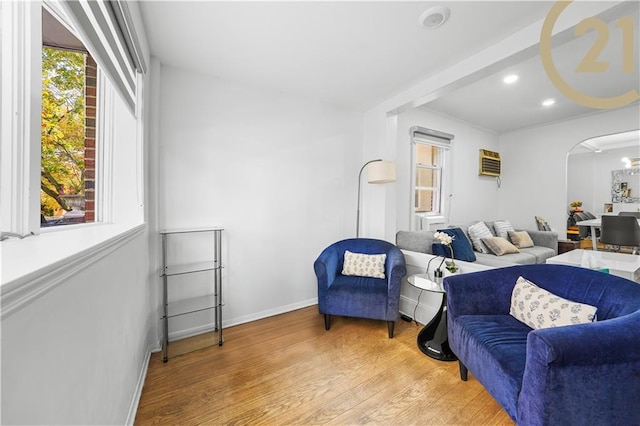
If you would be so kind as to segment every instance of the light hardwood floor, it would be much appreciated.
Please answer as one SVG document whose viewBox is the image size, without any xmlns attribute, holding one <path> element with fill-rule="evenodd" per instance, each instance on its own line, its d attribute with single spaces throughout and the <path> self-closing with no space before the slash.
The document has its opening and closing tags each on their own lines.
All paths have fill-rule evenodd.
<svg viewBox="0 0 640 426">
<path fill-rule="evenodd" d="M 226 425 L 230 424 L 273 425 L 348 425 L 361 424 L 402 425 L 514 425 L 509 417 L 470 373 L 467 383 L 460 380 L 457 362 L 440 362 L 425 356 L 415 345 L 420 326 L 398 320 L 394 339 L 388 339 L 386 323 L 379 321 L 334 317 L 330 331 L 324 331 L 323 319 L 315 306 L 223 330 L 225 342 L 222 347 L 215 346 L 172 358 L 164 364 L 159 353 L 153 353 L 135 421 L 136 425 L 158 424 L 171 425 Z"/>
</svg>

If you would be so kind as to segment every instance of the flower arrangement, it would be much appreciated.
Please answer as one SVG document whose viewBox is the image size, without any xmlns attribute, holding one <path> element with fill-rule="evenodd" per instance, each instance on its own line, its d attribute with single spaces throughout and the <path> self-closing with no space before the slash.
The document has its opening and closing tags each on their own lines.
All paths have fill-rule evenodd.
<svg viewBox="0 0 640 426">
<path fill-rule="evenodd" d="M 451 272 L 454 273 L 459 270 L 454 261 L 454 252 L 452 247 L 452 243 L 454 238 L 453 236 L 443 232 L 434 232 L 434 238 L 438 243 L 448 246 L 451 256 L 451 261 L 445 261 L 446 269 Z"/>
</svg>

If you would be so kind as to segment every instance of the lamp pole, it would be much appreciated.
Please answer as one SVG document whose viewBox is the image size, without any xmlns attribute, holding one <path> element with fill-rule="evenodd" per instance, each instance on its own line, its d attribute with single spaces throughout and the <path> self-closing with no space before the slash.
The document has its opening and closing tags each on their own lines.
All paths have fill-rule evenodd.
<svg viewBox="0 0 640 426">
<path fill-rule="evenodd" d="M 363 171 L 369 163 L 378 162 L 382 161 L 382 159 L 374 159 L 376 160 L 371 160 L 365 163 L 361 168 L 359 172 L 358 181 L 357 205 L 357 215 L 356 234 L 356 238 L 359 238 L 360 214 L 360 208 L 361 180 L 361 176 Z"/>
</svg>

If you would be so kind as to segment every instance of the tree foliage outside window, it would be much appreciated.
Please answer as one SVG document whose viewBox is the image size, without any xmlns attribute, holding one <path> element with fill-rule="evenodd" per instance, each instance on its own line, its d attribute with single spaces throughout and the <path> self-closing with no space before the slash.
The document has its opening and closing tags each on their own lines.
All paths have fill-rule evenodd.
<svg viewBox="0 0 640 426">
<path fill-rule="evenodd" d="M 51 48 L 43 47 L 42 52 L 42 145 L 41 176 L 41 205 L 45 215 L 52 216 L 61 210 L 69 211 L 73 209 L 61 195 L 75 194 L 84 195 L 84 171 L 85 99 L 84 95 L 85 75 L 85 54 L 81 53 Z"/>
</svg>

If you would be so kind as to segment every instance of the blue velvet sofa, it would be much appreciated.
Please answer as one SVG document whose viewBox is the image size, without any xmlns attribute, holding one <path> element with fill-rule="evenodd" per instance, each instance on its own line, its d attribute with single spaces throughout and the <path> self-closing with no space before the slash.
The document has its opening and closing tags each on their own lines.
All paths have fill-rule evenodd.
<svg viewBox="0 0 640 426">
<path fill-rule="evenodd" d="M 314 270 L 317 277 L 319 313 L 324 314 L 325 326 L 326 331 L 330 329 L 331 315 L 365 318 L 387 321 L 389 338 L 393 338 L 395 321 L 399 318 L 399 301 L 402 277 L 406 274 L 405 260 L 401 251 L 393 244 L 383 240 L 363 238 L 354 238 L 336 242 L 325 248 L 314 263 Z M 386 254 L 385 273 L 385 279 L 378 278 L 342 275 L 344 256 L 346 249 L 353 253 L 370 254 Z"/>
<path fill-rule="evenodd" d="M 447 293 L 449 346 L 459 359 L 461 379 L 466 380 L 468 370 L 502 406 L 518 425 L 640 425 L 640 284 L 619 277 L 588 269 L 562 265 L 539 264 L 514 266 L 448 277 L 443 281 Z M 533 330 L 510 315 L 511 291 L 520 275 L 546 290 L 563 298 L 597 307 L 597 322 Z"/>
</svg>

